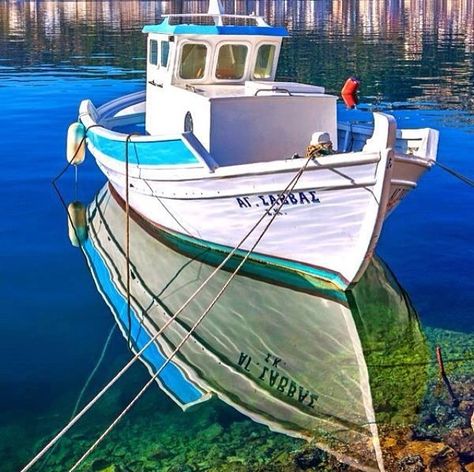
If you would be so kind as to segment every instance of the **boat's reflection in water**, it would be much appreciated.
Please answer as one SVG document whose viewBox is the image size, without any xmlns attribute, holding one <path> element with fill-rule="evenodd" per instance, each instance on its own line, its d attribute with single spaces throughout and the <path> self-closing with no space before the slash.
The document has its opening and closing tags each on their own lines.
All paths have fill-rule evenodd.
<svg viewBox="0 0 474 472">
<path fill-rule="evenodd" d="M 427 349 L 416 315 L 406 295 L 382 262 L 375 259 L 354 291 L 343 293 L 329 290 L 308 279 L 292 282 L 293 288 L 242 275 L 236 277 L 216 304 L 160 375 L 158 384 L 184 408 L 215 395 L 254 420 L 267 425 L 273 430 L 314 441 L 317 446 L 335 455 L 340 460 L 366 470 L 384 470 L 377 423 L 412 423 L 425 389 Z M 83 246 L 96 282 L 135 352 L 153 336 L 188 299 L 213 270 L 219 255 L 207 253 L 190 255 L 192 247 L 181 247 L 181 252 L 162 239 L 156 229 L 133 213 L 130 221 L 131 317 L 128 316 L 126 290 L 126 221 L 123 204 L 105 187 L 88 208 L 88 239 Z M 189 331 L 232 273 L 222 270 L 216 274 L 199 294 L 142 356 L 150 371 L 156 371 Z"/>
</svg>

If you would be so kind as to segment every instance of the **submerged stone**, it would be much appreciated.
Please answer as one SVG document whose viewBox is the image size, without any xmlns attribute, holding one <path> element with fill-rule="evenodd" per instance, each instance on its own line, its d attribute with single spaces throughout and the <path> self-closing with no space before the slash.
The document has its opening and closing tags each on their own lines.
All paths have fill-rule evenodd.
<svg viewBox="0 0 474 472">
<path fill-rule="evenodd" d="M 433 457 L 429 464 L 429 468 L 430 472 L 464 472 L 464 468 L 460 463 L 458 454 L 454 450 L 448 446 L 445 446 L 440 452 Z"/>
<path fill-rule="evenodd" d="M 208 441 L 212 441 L 218 437 L 224 432 L 223 428 L 220 424 L 216 423 L 213 423 L 213 424 L 201 432 L 200 436 L 204 439 Z"/>
<path fill-rule="evenodd" d="M 94 461 L 91 467 L 92 472 L 93 471 L 100 472 L 121 472 L 120 468 L 114 464 L 110 464 L 110 461 L 108 461 L 104 459 L 99 459 L 95 461 Z"/>
<path fill-rule="evenodd" d="M 150 458 L 151 460 L 158 461 L 167 458 L 171 456 L 171 451 L 170 451 L 166 448 L 165 447 L 157 446 L 155 450 L 153 452 Z"/>
<path fill-rule="evenodd" d="M 324 461 L 326 457 L 325 453 L 319 449 L 315 448 L 309 448 L 301 451 L 296 452 L 294 456 L 294 463 L 303 470 L 320 465 Z"/>
<path fill-rule="evenodd" d="M 474 462 L 471 463 L 464 466 L 466 471 L 467 472 L 474 472 Z"/>
<path fill-rule="evenodd" d="M 456 451 L 464 461 L 469 462 L 474 461 L 474 432 L 469 428 L 465 428 L 463 429 L 457 429 L 450 432 L 445 436 L 445 442 Z"/>
<path fill-rule="evenodd" d="M 407 456 L 399 460 L 397 464 L 397 472 L 422 472 L 426 470 L 422 457 L 419 455 L 410 455 L 412 456 Z"/>
</svg>

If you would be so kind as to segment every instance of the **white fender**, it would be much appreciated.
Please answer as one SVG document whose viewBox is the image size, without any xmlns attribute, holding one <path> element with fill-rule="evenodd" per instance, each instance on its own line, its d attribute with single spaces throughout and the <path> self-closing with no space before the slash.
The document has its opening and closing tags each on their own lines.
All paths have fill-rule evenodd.
<svg viewBox="0 0 474 472">
<path fill-rule="evenodd" d="M 85 152 L 86 144 L 85 139 L 86 131 L 84 125 L 81 123 L 77 122 L 71 124 L 68 129 L 67 136 L 67 161 L 71 164 L 76 166 L 80 164 L 84 161 L 85 157 Z"/>
</svg>

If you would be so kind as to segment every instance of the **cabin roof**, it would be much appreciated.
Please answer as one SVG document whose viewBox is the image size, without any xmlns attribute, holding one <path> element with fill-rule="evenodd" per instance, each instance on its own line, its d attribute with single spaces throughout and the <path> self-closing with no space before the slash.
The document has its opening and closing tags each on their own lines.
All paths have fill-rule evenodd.
<svg viewBox="0 0 474 472">
<path fill-rule="evenodd" d="M 145 25 L 142 31 L 144 33 L 152 33 L 172 35 L 229 35 L 262 36 L 287 37 L 288 33 L 285 27 L 278 27 L 255 25 L 247 26 L 225 25 L 210 25 L 188 24 L 179 24 L 173 25 L 169 23 L 169 19 L 166 17 L 162 23 L 154 25 Z"/>
</svg>

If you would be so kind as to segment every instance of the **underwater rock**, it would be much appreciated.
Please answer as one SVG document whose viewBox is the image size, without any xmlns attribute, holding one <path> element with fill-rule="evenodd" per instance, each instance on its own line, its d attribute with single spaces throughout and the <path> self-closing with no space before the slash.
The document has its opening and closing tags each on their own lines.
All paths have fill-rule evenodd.
<svg viewBox="0 0 474 472">
<path fill-rule="evenodd" d="M 303 470 L 320 465 L 326 458 L 328 456 L 322 450 L 315 448 L 306 448 L 296 452 L 293 457 L 294 463 Z"/>
<path fill-rule="evenodd" d="M 439 405 L 435 408 L 434 415 L 439 426 L 443 428 L 449 430 L 466 426 L 466 418 L 455 408 L 451 406 L 445 405 Z"/>
<path fill-rule="evenodd" d="M 419 455 L 408 456 L 404 457 L 397 462 L 397 472 L 424 472 L 426 469 L 421 456 Z"/>
<path fill-rule="evenodd" d="M 466 418 L 471 418 L 471 426 L 474 431 L 474 400 L 461 400 L 459 404 L 458 409 L 462 415 L 463 414 Z"/>
<path fill-rule="evenodd" d="M 159 445 L 154 449 L 154 450 L 149 458 L 150 460 L 155 461 L 159 461 L 166 458 L 170 457 L 171 453 L 168 449 Z"/>
<path fill-rule="evenodd" d="M 422 412 L 419 421 L 412 427 L 413 439 L 421 440 L 442 441 L 444 437 L 452 431 L 469 427 L 469 419 L 474 410 L 474 399 L 470 399 L 473 395 L 469 388 L 474 388 L 472 381 L 467 389 L 459 380 L 452 381 L 453 388 L 459 401 L 458 407 L 454 407 L 449 399 L 443 394 L 431 395 L 426 398 L 422 407 Z M 431 391 L 436 391 L 436 385 L 432 385 Z M 437 384 L 439 390 L 439 384 Z"/>
<path fill-rule="evenodd" d="M 437 453 L 431 460 L 428 466 L 428 470 L 431 472 L 464 472 L 465 469 L 463 467 L 460 463 L 458 454 L 451 448 L 449 446 L 445 446 L 442 450 Z"/>
<path fill-rule="evenodd" d="M 323 472 L 359 472 L 360 469 L 352 467 L 347 464 L 340 462 L 333 456 L 329 456 L 327 460 L 327 464 L 319 469 L 316 470 Z"/>
<path fill-rule="evenodd" d="M 464 466 L 466 471 L 467 472 L 474 472 L 474 462 L 471 463 Z"/>
<path fill-rule="evenodd" d="M 210 442 L 217 438 L 222 434 L 224 430 L 222 426 L 221 425 L 217 423 L 213 423 L 212 425 L 203 430 L 200 434 L 201 437 L 205 440 Z"/>
<path fill-rule="evenodd" d="M 173 465 L 170 469 L 169 467 L 168 472 L 195 472 L 193 468 L 190 465 L 186 464 L 175 464 L 177 465 Z"/>
<path fill-rule="evenodd" d="M 464 429 L 456 429 L 450 432 L 446 435 L 444 439 L 446 443 L 456 451 L 464 461 L 469 462 L 474 461 L 474 433 L 469 427 Z"/>
<path fill-rule="evenodd" d="M 91 467 L 92 471 L 97 472 L 101 472 L 105 471 L 109 472 L 108 470 L 112 465 L 109 460 L 103 459 L 98 459 L 93 462 Z"/>
<path fill-rule="evenodd" d="M 241 457 L 237 456 L 229 456 L 227 459 L 227 463 L 232 464 L 239 463 L 243 464 L 245 463 L 245 459 Z"/>
<path fill-rule="evenodd" d="M 114 464 L 111 464 L 109 460 L 103 459 L 96 459 L 92 464 L 91 469 L 95 472 L 120 472 L 121 470 L 119 467 Z"/>
<path fill-rule="evenodd" d="M 409 457 L 417 455 L 421 457 L 424 464 L 429 464 L 432 458 L 436 456 L 439 453 L 446 447 L 445 444 L 439 442 L 423 441 L 411 441 L 401 450 L 397 454 L 400 460 L 405 457 Z"/>
</svg>

